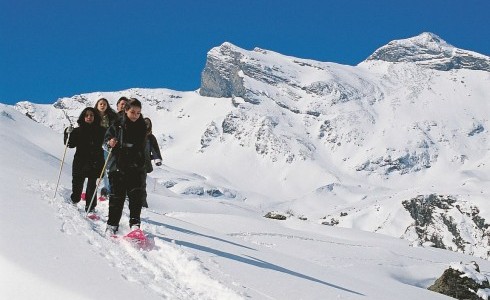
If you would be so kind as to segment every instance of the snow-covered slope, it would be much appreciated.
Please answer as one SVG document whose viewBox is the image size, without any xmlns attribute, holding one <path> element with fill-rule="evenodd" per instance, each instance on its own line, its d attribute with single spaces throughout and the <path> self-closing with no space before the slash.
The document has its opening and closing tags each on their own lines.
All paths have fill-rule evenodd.
<svg viewBox="0 0 490 300">
<path fill-rule="evenodd" d="M 433 34 L 425 33 L 411 39 L 394 41 L 375 51 L 371 57 L 357 66 L 346 66 L 291 57 L 263 49 L 245 50 L 229 43 L 211 49 L 202 76 L 201 88 L 195 92 L 180 92 L 164 89 L 132 89 L 124 91 L 86 94 L 60 99 L 52 106 L 21 102 L 16 105 L 17 110 L 58 132 L 74 120 L 84 106 L 92 106 L 99 97 L 107 97 L 113 106 L 120 96 L 136 97 L 143 101 L 143 113 L 153 119 L 156 134 L 164 155 L 165 165 L 179 171 L 159 180 L 175 195 L 214 196 L 217 200 L 238 201 L 255 208 L 260 216 L 275 209 L 294 218 L 302 217 L 307 223 L 337 225 L 402 237 L 419 245 L 429 241 L 438 246 L 487 258 L 489 249 L 486 240 L 490 208 L 488 203 L 490 175 L 487 165 L 489 158 L 489 116 L 490 74 L 484 65 L 490 58 L 480 54 L 455 48 Z M 444 212 L 452 213 L 436 221 L 438 194 L 444 199 L 456 199 Z M 451 68 L 440 68 L 441 57 L 461 62 L 464 56 L 465 62 Z M 418 211 L 423 211 L 431 222 L 427 225 L 418 218 Z M 463 239 L 462 243 L 453 243 L 453 239 Z"/>
<path fill-rule="evenodd" d="M 263 218 L 260 207 L 241 196 L 188 193 L 201 187 L 218 182 L 225 186 L 226 179 L 172 167 L 166 163 L 148 176 L 149 209 L 143 211 L 143 227 L 155 244 L 152 251 L 138 250 L 123 242 L 118 242 L 103 235 L 108 210 L 107 202 L 100 202 L 97 207 L 101 220 L 95 222 L 85 218 L 82 205 L 75 209 L 70 203 L 71 162 L 75 151 L 69 149 L 62 169 L 60 185 L 55 195 L 55 188 L 64 150 L 61 134 L 31 120 L 9 106 L 0 105 L 0 139 L 6 143 L 0 149 L 2 169 L 0 184 L 2 190 L 0 220 L 2 231 L 0 238 L 0 288 L 5 299 L 284 299 L 448 299 L 425 289 L 454 262 L 476 260 L 484 274 L 490 272 L 489 261 L 446 250 L 410 246 L 406 240 L 357 230 L 327 226 L 294 218 L 280 221 Z M 333 192 L 345 195 L 357 192 L 356 187 L 324 186 L 322 192 Z M 123 233 L 128 230 L 128 216 L 126 210 L 121 223 Z M 182 111 L 181 118 L 186 119 L 188 114 L 194 115 L 194 111 Z M 187 152 L 173 158 L 187 160 Z"/>
</svg>

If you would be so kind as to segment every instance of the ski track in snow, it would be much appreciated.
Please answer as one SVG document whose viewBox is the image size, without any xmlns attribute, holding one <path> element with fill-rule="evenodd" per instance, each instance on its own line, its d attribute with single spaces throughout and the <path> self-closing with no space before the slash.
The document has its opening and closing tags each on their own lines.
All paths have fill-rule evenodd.
<svg viewBox="0 0 490 300">
<path fill-rule="evenodd" d="M 359 244 L 346 243 L 336 242 L 325 240 L 316 239 L 302 236 L 293 235 L 289 235 L 277 233 L 254 233 L 250 232 L 248 233 L 232 233 L 228 234 L 229 236 L 242 237 L 260 236 L 277 237 L 288 239 L 296 239 L 306 241 L 311 241 L 325 243 L 355 247 L 371 248 L 375 248 L 375 246 L 370 246 Z"/>
<path fill-rule="evenodd" d="M 352 248 L 376 249 L 383 250 L 383 248 L 376 246 L 341 242 L 337 242 L 314 238 L 294 235 L 289 235 L 278 233 L 252 232 L 241 232 L 237 233 L 229 233 L 228 236 L 237 237 L 241 238 L 249 242 L 263 246 L 272 248 L 278 245 L 274 244 L 266 243 L 252 239 L 252 237 L 271 237 L 283 239 L 295 239 L 299 241 L 310 241 L 318 243 L 324 243 Z M 344 257 L 338 256 L 332 257 L 332 260 L 345 260 L 350 265 L 352 265 L 352 261 L 356 260 L 359 261 L 371 261 L 386 265 L 398 266 L 403 265 L 398 262 L 391 260 L 388 254 L 385 259 L 374 258 L 372 259 L 368 259 L 356 257 Z M 398 257 L 404 257 L 407 259 L 424 263 L 447 265 L 447 262 L 441 261 L 430 260 L 393 251 L 390 250 L 386 253 Z M 331 267 L 331 265 L 315 261 L 315 263 Z"/>
<path fill-rule="evenodd" d="M 108 214 L 108 201 L 98 203 L 96 210 L 101 220 L 94 221 L 85 217 L 84 201 L 81 201 L 76 208 L 71 203 L 70 190 L 60 186 L 54 198 L 54 185 L 47 182 L 36 181 L 28 183 L 30 189 L 40 193 L 41 199 L 53 207 L 57 216 L 61 220 L 60 231 L 69 235 L 75 235 L 90 245 L 92 250 L 107 260 L 109 264 L 118 269 L 122 277 L 131 282 L 135 282 L 153 291 L 163 298 L 174 299 L 243 299 L 240 295 L 212 278 L 206 273 L 206 269 L 197 257 L 183 250 L 177 245 L 166 242 L 167 238 L 163 238 L 163 227 L 153 224 L 145 224 L 145 231 L 154 243 L 153 249 L 149 250 L 138 249 L 129 243 L 121 239 L 119 241 L 105 236 L 106 218 Z M 124 232 L 128 230 L 127 225 L 129 218 L 126 208 L 120 221 L 120 231 Z"/>
</svg>

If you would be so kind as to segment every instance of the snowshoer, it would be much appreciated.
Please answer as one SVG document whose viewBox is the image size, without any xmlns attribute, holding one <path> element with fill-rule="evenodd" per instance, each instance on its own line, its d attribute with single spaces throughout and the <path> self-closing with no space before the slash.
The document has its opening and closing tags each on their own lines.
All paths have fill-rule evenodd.
<svg viewBox="0 0 490 300">
<path fill-rule="evenodd" d="M 103 128 L 107 130 L 110 126 L 114 124 L 114 123 L 118 117 L 117 113 L 110 107 L 108 100 L 104 98 L 100 98 L 95 104 L 94 107 L 98 112 L 101 118 L 100 123 Z M 109 180 L 107 174 L 104 177 L 104 186 L 101 190 L 101 198 L 98 200 L 105 200 L 108 196 L 110 192 L 110 185 Z M 104 149 L 104 160 L 107 159 L 108 151 L 107 149 Z"/>
<path fill-rule="evenodd" d="M 97 178 L 98 178 L 104 163 L 102 146 L 105 132 L 105 129 L 100 124 L 100 117 L 96 110 L 91 107 L 87 107 L 81 113 L 77 121 L 79 127 L 73 129 L 72 127 L 65 129 L 64 138 L 64 142 L 67 143 L 69 148 L 76 148 L 72 168 L 72 190 L 71 199 L 74 205 L 80 201 L 85 179 L 87 179 L 87 184 L 85 194 L 92 195 L 95 191 Z M 91 207 L 88 207 L 90 202 L 86 201 L 85 210 L 91 213 L 97 205 L 97 201 L 93 202 Z"/>
<path fill-rule="evenodd" d="M 142 103 L 134 97 L 127 101 L 123 116 L 114 123 L 107 131 L 104 139 L 106 144 L 112 148 L 112 155 L 108 162 L 107 166 L 111 188 L 111 193 L 109 197 L 109 213 L 106 232 L 112 235 L 116 233 L 119 227 L 119 223 L 121 218 L 126 196 L 128 197 L 129 201 L 130 218 L 129 225 L 132 230 L 140 227 L 140 217 L 144 192 L 144 188 L 142 183 L 145 176 L 145 158 L 144 156 L 146 129 L 145 123 L 141 114 Z"/>
</svg>

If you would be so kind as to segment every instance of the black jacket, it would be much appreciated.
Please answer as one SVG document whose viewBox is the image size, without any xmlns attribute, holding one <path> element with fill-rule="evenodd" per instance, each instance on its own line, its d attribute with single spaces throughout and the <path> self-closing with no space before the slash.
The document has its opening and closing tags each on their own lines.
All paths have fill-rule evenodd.
<svg viewBox="0 0 490 300">
<path fill-rule="evenodd" d="M 73 162 L 72 173 L 84 176 L 85 177 L 99 177 L 103 167 L 104 159 L 102 146 L 105 132 L 104 128 L 94 122 L 93 124 L 81 123 L 79 127 L 73 129 L 69 137 L 68 144 L 68 148 L 76 148 Z M 68 135 L 65 129 L 64 138 L 64 142 L 67 143 Z"/>
<path fill-rule="evenodd" d="M 145 144 L 145 168 L 147 173 L 151 173 L 153 171 L 153 167 L 151 163 L 151 160 L 153 160 L 157 159 L 162 160 L 162 158 L 158 143 L 155 136 L 151 133 L 147 135 L 147 136 Z"/>
<path fill-rule="evenodd" d="M 134 122 L 128 120 L 124 114 L 123 117 L 118 119 L 106 132 L 104 140 L 106 144 L 110 139 L 115 138 L 118 140 L 118 144 L 112 149 L 111 158 L 109 159 L 107 168 L 109 172 L 118 171 L 122 171 L 124 172 L 130 170 L 143 171 L 145 166 L 145 158 L 144 154 L 145 150 L 145 142 L 146 126 L 142 116 Z"/>
</svg>

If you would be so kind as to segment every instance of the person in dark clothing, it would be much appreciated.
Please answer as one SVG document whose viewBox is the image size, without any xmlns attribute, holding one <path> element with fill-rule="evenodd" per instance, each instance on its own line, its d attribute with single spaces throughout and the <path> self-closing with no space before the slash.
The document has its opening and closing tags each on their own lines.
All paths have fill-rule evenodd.
<svg viewBox="0 0 490 300">
<path fill-rule="evenodd" d="M 126 104 L 129 99 L 127 97 L 123 96 L 119 98 L 116 104 L 117 114 L 119 116 L 125 115 L 124 114 L 124 109 Z"/>
<path fill-rule="evenodd" d="M 86 194 L 87 198 L 85 210 L 92 213 L 97 204 L 96 196 L 91 207 L 89 207 L 91 198 L 95 191 L 96 183 L 104 164 L 102 145 L 104 139 L 105 129 L 100 126 L 100 117 L 95 109 L 91 107 L 87 107 L 81 113 L 77 121 L 79 127 L 73 129 L 70 127 L 65 129 L 64 138 L 65 145 L 67 142 L 69 148 L 76 148 L 72 168 L 72 190 L 71 199 L 74 205 L 80 201 L 85 179 L 87 178 Z"/>
<path fill-rule="evenodd" d="M 143 200 L 142 205 L 143 207 L 148 208 L 146 187 L 146 174 L 153 172 L 153 167 L 151 161 L 154 160 L 156 166 L 161 166 L 162 162 L 162 158 L 159 147 L 158 143 L 155 137 L 152 133 L 152 121 L 148 118 L 144 118 L 146 126 L 146 131 L 145 154 L 145 168 L 146 172 L 145 177 L 143 182 L 144 192 Z"/>
<path fill-rule="evenodd" d="M 102 127 L 106 129 L 112 125 L 118 117 L 117 114 L 110 106 L 107 99 L 103 98 L 99 98 L 94 106 L 94 107 L 98 112 L 101 118 L 100 122 Z"/>
<path fill-rule="evenodd" d="M 141 102 L 135 98 L 131 98 L 126 104 L 122 118 L 118 119 L 115 124 L 108 129 L 104 139 L 108 146 L 112 148 L 112 154 L 108 162 L 108 168 L 110 184 L 112 189 L 109 198 L 109 214 L 106 231 L 110 234 L 115 234 L 119 228 L 119 224 L 124 206 L 126 196 L 128 197 L 130 214 L 129 227 L 135 229 L 140 227 L 140 217 L 144 192 L 142 181 L 145 175 L 145 144 L 146 128 L 145 123 L 141 114 Z"/>
<path fill-rule="evenodd" d="M 102 127 L 106 130 L 115 122 L 118 117 L 117 113 L 109 106 L 108 100 L 104 98 L 100 98 L 95 104 L 94 107 L 98 112 L 100 116 L 100 123 Z M 100 200 L 105 200 L 108 196 L 110 192 L 110 183 L 107 174 L 104 178 L 104 186 L 100 191 L 101 196 Z M 104 150 L 104 160 L 107 160 L 108 151 L 106 147 Z"/>
</svg>

